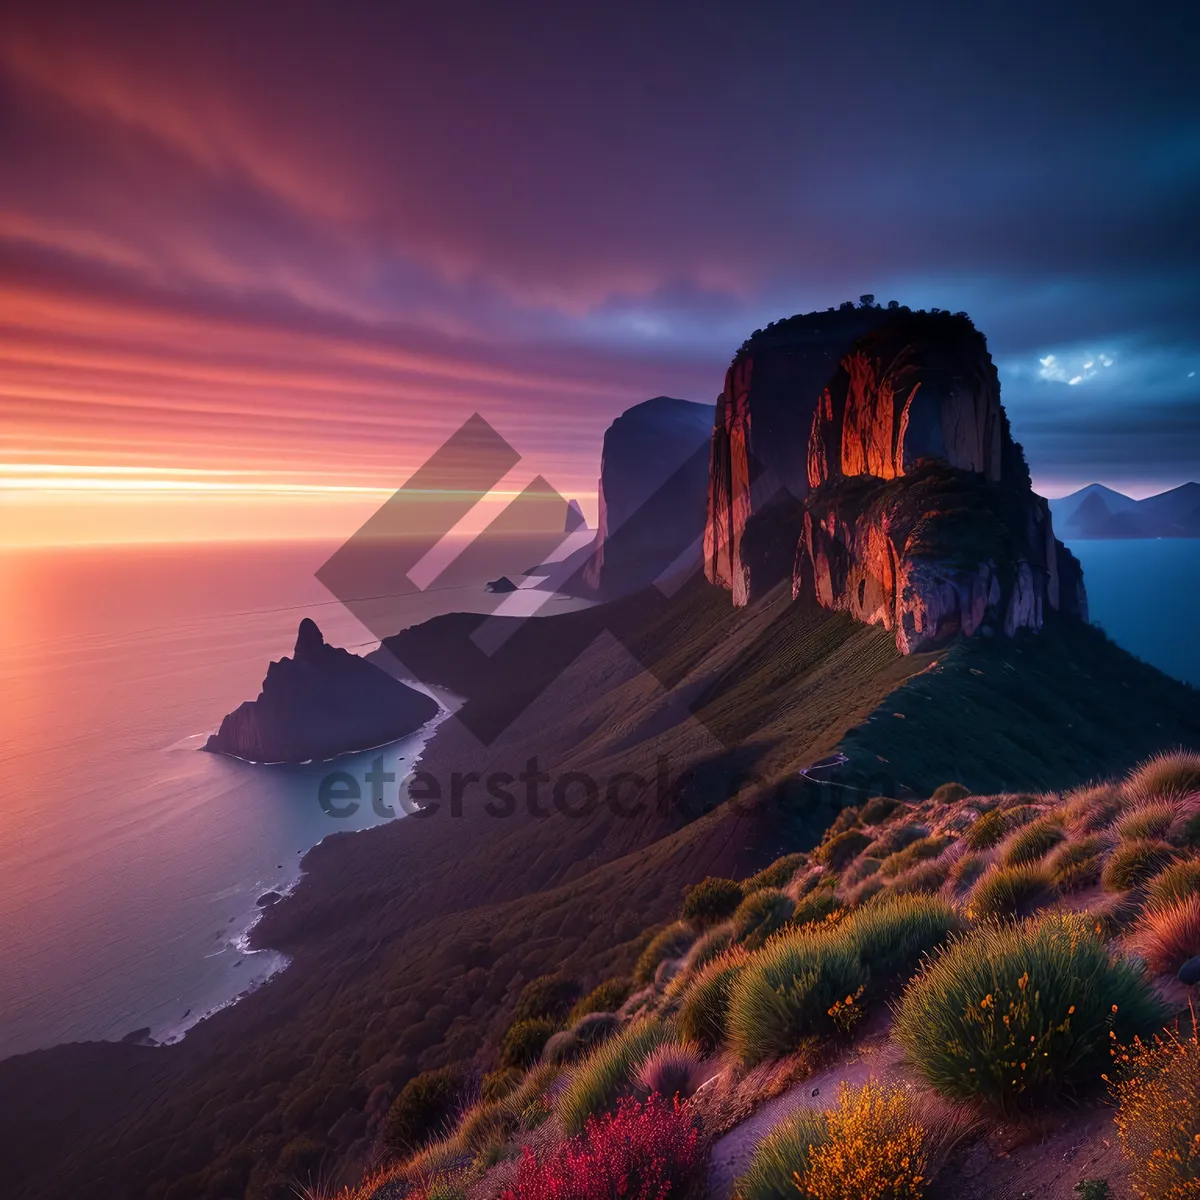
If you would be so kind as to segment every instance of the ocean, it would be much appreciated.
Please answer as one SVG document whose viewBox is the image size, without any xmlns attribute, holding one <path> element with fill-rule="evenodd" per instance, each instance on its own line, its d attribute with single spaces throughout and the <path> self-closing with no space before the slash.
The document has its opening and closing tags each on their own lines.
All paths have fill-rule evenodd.
<svg viewBox="0 0 1200 1200">
<path fill-rule="evenodd" d="M 206 1013 L 232 1001 L 285 964 L 274 951 L 248 952 L 245 940 L 263 894 L 295 885 L 301 855 L 328 834 L 361 830 L 388 818 L 364 803 L 351 816 L 329 816 L 317 797 L 329 764 L 261 767 L 198 751 L 226 712 L 257 695 L 269 661 L 291 653 L 300 619 L 311 615 L 331 642 L 366 654 L 379 644 L 313 576 L 335 546 L 298 541 L 281 546 L 224 544 L 0 552 L 0 962 L 0 1057 L 66 1041 L 121 1038 L 147 1028 L 155 1041 L 175 1040 Z M 419 733 L 383 750 L 338 758 L 335 769 L 363 777 L 378 754 L 398 781 L 388 789 L 395 799 L 425 740 Z M 446 611 L 487 606 L 479 589 L 461 587 L 405 598 L 398 607 L 406 626 Z"/>
<path fill-rule="evenodd" d="M 286 964 L 273 951 L 248 952 L 245 939 L 264 893 L 294 886 L 302 853 L 331 833 L 357 831 L 386 819 L 364 804 L 350 817 L 327 816 L 318 802 L 319 785 L 330 766 L 259 767 L 196 751 L 227 711 L 257 695 L 268 661 L 291 652 L 299 619 L 313 616 L 329 641 L 365 653 L 378 643 L 313 577 L 333 546 L 303 542 L 280 546 L 214 545 L 23 551 L 0 554 L 0 1038 L 0 1057 L 70 1040 L 119 1039 L 145 1028 L 158 1041 L 178 1038 L 205 1013 L 228 1003 Z M 1200 645 L 1189 616 L 1200 587 L 1200 542 L 1079 543 L 1095 619 L 1123 646 L 1172 674 L 1200 685 Z M 478 589 L 454 588 L 408 598 L 405 624 L 484 603 Z M 398 793 L 424 742 L 416 734 L 382 752 Z M 336 768 L 363 776 L 379 751 L 339 758 Z"/>
</svg>

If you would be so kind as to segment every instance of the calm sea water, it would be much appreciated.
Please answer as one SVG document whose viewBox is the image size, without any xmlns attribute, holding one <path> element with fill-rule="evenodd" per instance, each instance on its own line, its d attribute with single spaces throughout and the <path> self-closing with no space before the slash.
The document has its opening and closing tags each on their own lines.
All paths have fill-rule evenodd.
<svg viewBox="0 0 1200 1200">
<path fill-rule="evenodd" d="M 179 1036 L 204 1013 L 230 1001 L 284 964 L 271 952 L 246 954 L 243 940 L 262 892 L 289 888 L 298 876 L 298 856 L 328 834 L 379 823 L 368 804 L 341 821 L 325 815 L 316 797 L 326 766 L 259 768 L 196 751 L 224 713 L 257 693 L 267 662 L 291 651 L 299 619 L 312 615 L 330 641 L 365 652 L 376 642 L 312 577 L 332 547 L 308 543 L 280 547 L 232 546 L 20 552 L 0 558 L 0 1056 L 71 1040 L 120 1037 L 146 1026 L 159 1041 Z M 1166 671 L 1200 684 L 1200 644 L 1190 620 L 1200 585 L 1200 542 L 1084 542 L 1075 548 L 1085 566 L 1093 616 L 1123 645 Z M 476 588 L 412 597 L 406 623 L 482 602 Z M 385 765 L 401 783 L 423 743 L 418 736 L 387 748 Z M 375 753 L 339 759 L 338 768 L 364 775 Z"/>
<path fill-rule="evenodd" d="M 1083 565 L 1091 619 L 1101 625 L 1113 640 L 1145 661 L 1182 680 L 1200 687 L 1200 633 L 1195 622 L 1200 596 L 1200 539 L 1160 539 L 1080 541 L 1070 546 Z"/>
<path fill-rule="evenodd" d="M 230 1001 L 284 964 L 273 952 L 247 953 L 243 942 L 261 894 L 294 885 L 300 855 L 328 834 L 380 823 L 368 803 L 347 819 L 327 816 L 318 802 L 319 782 L 330 766 L 259 767 L 196 751 L 226 712 L 257 695 L 268 661 L 291 652 L 300 618 L 312 615 L 329 641 L 366 653 L 378 643 L 312 576 L 334 546 L 297 542 L 283 547 L 233 545 L 0 553 L 0 914 L 0 1057 L 73 1039 L 117 1039 L 147 1026 L 158 1041 L 178 1037 L 204 1013 Z M 444 611 L 488 604 L 475 587 L 406 598 L 399 628 Z M 385 768 L 396 772 L 395 796 L 424 741 L 416 735 L 384 750 Z M 336 768 L 363 777 L 377 752 L 339 758 Z"/>
</svg>

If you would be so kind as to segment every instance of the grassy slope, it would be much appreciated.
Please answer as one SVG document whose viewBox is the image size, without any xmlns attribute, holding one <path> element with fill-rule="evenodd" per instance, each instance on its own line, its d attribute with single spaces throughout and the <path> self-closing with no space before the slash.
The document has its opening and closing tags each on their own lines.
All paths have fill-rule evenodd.
<svg viewBox="0 0 1200 1200">
<path fill-rule="evenodd" d="M 602 780 L 623 769 L 653 778 L 659 755 L 669 757 L 673 777 L 691 771 L 683 809 L 619 820 L 602 809 L 587 819 L 487 816 L 469 791 L 461 819 L 446 813 L 328 840 L 307 857 L 307 882 L 263 921 L 262 938 L 293 953 L 294 965 L 272 984 L 148 1060 L 129 1046 L 101 1058 L 70 1050 L 0 1062 L 0 1108 L 10 1115 L 3 1173 L 16 1194 L 66 1196 L 215 1195 L 285 1196 L 294 1177 L 363 1162 L 371 1134 L 367 1114 L 417 1070 L 482 1053 L 501 1033 L 520 983 L 559 967 L 589 984 L 629 968 L 647 929 L 673 913 L 682 885 L 709 874 L 745 875 L 789 848 L 812 845 L 847 792 L 805 788 L 799 770 L 844 744 L 852 757 L 850 778 L 886 757 L 898 780 L 915 787 L 958 775 L 980 787 L 986 771 L 1005 775 L 999 786 L 1030 786 L 1114 768 L 1167 742 L 1200 742 L 1199 701 L 1086 632 L 1011 650 L 1019 671 L 989 675 L 1004 649 L 980 644 L 934 656 L 900 659 L 888 634 L 777 595 L 763 610 L 732 613 L 725 595 L 698 584 L 671 616 L 643 595 L 617 607 L 529 622 L 492 666 L 475 704 L 503 709 L 516 691 L 535 697 L 500 738 L 483 747 L 456 721 L 445 724 L 421 764 L 445 782 L 452 771 L 520 771 L 532 753 L 552 773 L 583 768 Z M 467 640 L 477 618 L 446 617 L 401 635 L 393 647 L 409 664 L 433 665 L 451 688 L 482 670 Z M 81 1090 L 95 1096 L 119 1078 L 110 1103 L 83 1105 L 70 1126 L 54 1118 L 53 1097 Z M 757 804 L 723 804 L 732 775 L 750 769 L 766 783 Z M 1140 711 L 1087 699 L 1099 680 L 1105 692 L 1128 685 Z M 581 624 L 596 640 L 564 670 L 560 649 L 575 645 Z M 655 673 L 645 671 L 601 625 L 616 627 Z M 668 681 L 690 703 L 669 702 L 657 679 Z M 992 755 L 997 737 L 1011 744 Z"/>
<path fill-rule="evenodd" d="M 1125 770 L 1149 752 L 1179 745 L 1200 746 L 1200 691 L 1173 680 L 1115 646 L 1099 630 L 1073 621 L 1059 621 L 1042 635 L 1023 635 L 1014 641 L 977 639 L 952 645 L 924 673 L 907 681 L 859 728 L 849 732 L 842 746 L 856 771 L 868 772 L 880 765 L 893 771 L 898 782 L 923 796 L 948 779 L 957 779 L 978 792 L 1070 787 Z"/>
</svg>

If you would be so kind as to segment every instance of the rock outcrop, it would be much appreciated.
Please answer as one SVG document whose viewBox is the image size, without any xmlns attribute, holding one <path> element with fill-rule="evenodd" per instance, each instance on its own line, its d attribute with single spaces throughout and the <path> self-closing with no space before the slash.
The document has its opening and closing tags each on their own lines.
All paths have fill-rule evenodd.
<svg viewBox="0 0 1200 1200">
<path fill-rule="evenodd" d="M 439 705 L 427 695 L 402 683 L 372 664 L 345 650 L 327 644 L 315 622 L 306 617 L 300 624 L 293 657 L 271 662 L 257 700 L 245 702 L 223 719 L 219 731 L 208 739 L 204 749 L 259 763 L 299 762 L 323 759 L 384 744 L 414 732 L 439 712 Z"/>
<path fill-rule="evenodd" d="M 731 589 L 735 603 L 744 604 L 780 579 L 782 556 L 789 552 L 794 596 L 808 587 L 822 605 L 894 631 L 899 649 L 906 654 L 934 646 L 957 634 L 1013 634 L 1020 629 L 1040 629 L 1051 610 L 1087 617 L 1080 565 L 1055 537 L 1049 505 L 1033 493 L 1023 453 L 1012 438 L 1000 398 L 999 381 L 983 337 L 964 314 L 864 309 L 795 318 L 754 336 L 733 361 L 718 408 L 712 454 L 705 565 L 710 579 Z M 761 362 L 785 355 L 792 364 L 792 392 L 775 383 L 760 394 L 754 383 Z M 837 360 L 814 388 L 822 356 L 836 350 Z M 799 425 L 808 429 L 802 457 L 798 449 Z"/>
<path fill-rule="evenodd" d="M 596 539 L 581 576 L 587 587 L 606 595 L 621 594 L 649 584 L 673 567 L 684 568 L 689 557 L 698 564 L 704 527 L 714 406 L 661 396 L 629 408 L 611 424 L 604 434 L 599 493 L 599 518 Z"/>
<path fill-rule="evenodd" d="M 803 521 L 802 502 L 808 491 L 807 453 L 811 426 L 822 391 L 855 341 L 888 319 L 888 310 L 860 308 L 809 314 L 780 321 L 754 333 L 741 348 L 727 371 L 724 389 L 718 398 L 711 447 L 710 481 L 704 548 L 705 571 L 710 580 L 730 589 L 738 606 L 787 575 Z"/>
</svg>

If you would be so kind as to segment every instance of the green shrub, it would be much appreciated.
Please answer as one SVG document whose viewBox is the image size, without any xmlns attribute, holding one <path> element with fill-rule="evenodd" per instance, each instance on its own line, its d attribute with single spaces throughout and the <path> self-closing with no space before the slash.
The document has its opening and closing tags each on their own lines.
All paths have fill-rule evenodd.
<svg viewBox="0 0 1200 1200">
<path fill-rule="evenodd" d="M 931 801 L 948 804 L 960 801 L 972 795 L 971 791 L 960 783 L 954 782 L 941 784 L 932 794 Z"/>
<path fill-rule="evenodd" d="M 551 975 L 547 975 L 533 979 L 523 987 L 518 997 L 513 1016 L 513 1022 L 543 1019 L 560 1021 L 565 1018 L 574 1003 L 579 997 L 581 989 L 576 981 Z"/>
<path fill-rule="evenodd" d="M 879 824 L 890 816 L 899 805 L 899 801 L 888 797 L 879 796 L 869 799 L 862 810 L 861 819 L 862 823 L 867 826 L 874 826 Z"/>
<path fill-rule="evenodd" d="M 866 980 L 866 971 L 853 949 L 842 943 L 831 944 L 828 937 L 802 930 L 779 936 L 751 957 L 732 984 L 727 1021 L 727 1040 L 735 1053 L 747 1066 L 794 1050 L 806 1036 L 835 1031 L 830 1011 L 834 1004 L 856 994 Z"/>
<path fill-rule="evenodd" d="M 799 1109 L 775 1126 L 756 1147 L 748 1170 L 737 1181 L 734 1194 L 740 1200 L 806 1200 L 805 1194 L 799 1191 L 796 1178 L 807 1170 L 812 1149 L 825 1143 L 827 1139 L 827 1114 L 819 1109 L 805 1107 Z"/>
<path fill-rule="evenodd" d="M 1111 891 L 1126 891 L 1143 883 L 1173 863 L 1179 855 L 1176 849 L 1167 842 L 1149 840 L 1120 842 L 1105 865 L 1101 876 L 1104 887 Z"/>
<path fill-rule="evenodd" d="M 1049 852 L 1067 838 L 1059 819 L 1054 814 L 1037 818 L 1013 832 L 1001 847 L 999 853 L 999 862 L 1006 867 L 1032 864 L 1041 861 Z"/>
<path fill-rule="evenodd" d="M 858 829 L 849 829 L 823 842 L 813 853 L 813 858 L 817 861 L 829 866 L 832 870 L 839 871 L 860 854 L 872 841 L 871 837 Z"/>
<path fill-rule="evenodd" d="M 398 1156 L 406 1156 L 428 1141 L 444 1127 L 461 1106 L 467 1083 L 465 1071 L 459 1064 L 420 1073 L 408 1080 L 388 1109 L 383 1125 L 383 1141 L 388 1150 Z"/>
<path fill-rule="evenodd" d="M 968 851 L 960 855 L 951 865 L 948 871 L 948 879 L 958 891 L 969 889 L 991 864 L 987 854 Z"/>
<path fill-rule="evenodd" d="M 877 875 L 866 878 L 845 893 L 845 903 L 848 908 L 855 908 L 864 904 L 885 890 L 885 885 Z"/>
<path fill-rule="evenodd" d="M 1067 841 L 1056 848 L 1047 859 L 1045 865 L 1055 886 L 1062 892 L 1088 886 L 1099 881 L 1103 864 L 1103 856 L 1108 847 L 1106 839 L 1097 833 Z"/>
<path fill-rule="evenodd" d="M 866 908 L 852 913 L 828 935 L 830 940 L 849 947 L 869 971 L 872 982 L 877 984 L 911 974 L 922 958 L 947 941 L 948 937 L 965 929 L 965 922 L 956 908 L 946 900 L 924 895 L 893 896 L 887 896 Z"/>
<path fill-rule="evenodd" d="M 1126 811 L 1114 824 L 1114 833 L 1123 840 L 1164 840 L 1168 838 L 1176 821 L 1177 811 L 1174 803 L 1169 800 L 1148 800 Z"/>
<path fill-rule="evenodd" d="M 568 1020 L 573 1022 L 591 1012 L 616 1012 L 628 997 L 633 989 L 629 979 L 611 978 L 599 984 L 575 1003 L 568 1015 Z"/>
<path fill-rule="evenodd" d="M 1200 753 L 1181 749 L 1155 755 L 1133 771 L 1126 781 L 1126 789 L 1129 794 L 1139 798 L 1151 798 L 1182 797 L 1200 791 Z"/>
<path fill-rule="evenodd" d="M 789 923 L 795 927 L 821 922 L 843 907 L 836 894 L 832 890 L 822 889 L 806 896 L 797 903 Z"/>
<path fill-rule="evenodd" d="M 558 1029 L 557 1022 L 544 1018 L 517 1020 L 511 1025 L 505 1035 L 500 1047 L 499 1060 L 502 1067 L 521 1069 L 527 1068 L 539 1059 L 549 1039 Z"/>
<path fill-rule="evenodd" d="M 1193 859 L 1174 863 L 1150 879 L 1146 886 L 1147 898 L 1151 906 L 1165 906 L 1194 895 L 1200 895 L 1200 860 Z"/>
<path fill-rule="evenodd" d="M 1053 882 L 1049 872 L 1043 864 L 1006 867 L 993 867 L 981 876 L 970 891 L 967 904 L 968 912 L 976 918 L 1023 917 L 1052 902 L 1055 897 Z"/>
<path fill-rule="evenodd" d="M 884 859 L 880 869 L 881 874 L 888 877 L 895 877 L 916 864 L 939 856 L 951 843 L 952 839 L 945 837 L 936 837 L 928 836 L 913 842 L 903 849 L 895 852 Z"/>
<path fill-rule="evenodd" d="M 671 1039 L 669 1027 L 651 1018 L 644 1018 L 633 1023 L 619 1034 L 600 1045 L 588 1058 L 581 1062 L 555 1106 L 568 1136 L 579 1133 L 590 1117 L 608 1110 L 628 1091 L 636 1073 L 650 1053 Z"/>
<path fill-rule="evenodd" d="M 765 868 L 742 882 L 743 893 L 747 896 L 753 892 L 765 888 L 782 888 L 791 880 L 797 870 L 809 863 L 809 856 L 801 852 L 782 856 Z"/>
<path fill-rule="evenodd" d="M 687 891 L 684 900 L 682 912 L 684 919 L 703 927 L 719 923 L 731 917 L 743 899 L 743 891 L 741 885 L 730 879 L 708 877 Z"/>
<path fill-rule="evenodd" d="M 763 945 L 767 938 L 787 924 L 795 911 L 795 902 L 783 892 L 773 888 L 764 888 L 749 894 L 736 911 L 731 921 L 734 940 L 748 949 L 755 949 Z"/>
<path fill-rule="evenodd" d="M 547 1041 L 542 1053 L 542 1061 L 561 1065 L 578 1060 L 602 1042 L 615 1034 L 621 1027 L 621 1019 L 615 1013 L 594 1012 L 583 1016 L 571 1029 L 557 1032 Z"/>
<path fill-rule="evenodd" d="M 894 878 L 890 890 L 896 895 L 937 892 L 947 878 L 947 868 L 939 863 L 927 861 L 911 867 Z"/>
<path fill-rule="evenodd" d="M 719 1045 L 724 1035 L 730 995 L 734 982 L 748 960 L 748 955 L 739 949 L 724 955 L 705 965 L 684 992 L 676 1023 L 681 1037 L 711 1051 Z"/>
<path fill-rule="evenodd" d="M 665 927 L 656 934 L 641 953 L 634 970 L 635 981 L 642 986 L 649 984 L 653 978 L 660 962 L 682 956 L 693 943 L 696 936 L 695 931 L 685 922 L 680 921 Z"/>
<path fill-rule="evenodd" d="M 892 1031 L 908 1058 L 940 1093 L 959 1100 L 983 1099 L 1006 1113 L 1099 1081 L 1109 1062 L 1110 1033 L 1122 1042 L 1159 1026 L 1167 1015 L 1139 964 L 1113 959 L 1082 914 L 1055 913 L 1017 925 L 988 925 L 953 943 L 937 958 L 926 964 L 903 995 Z"/>
</svg>

